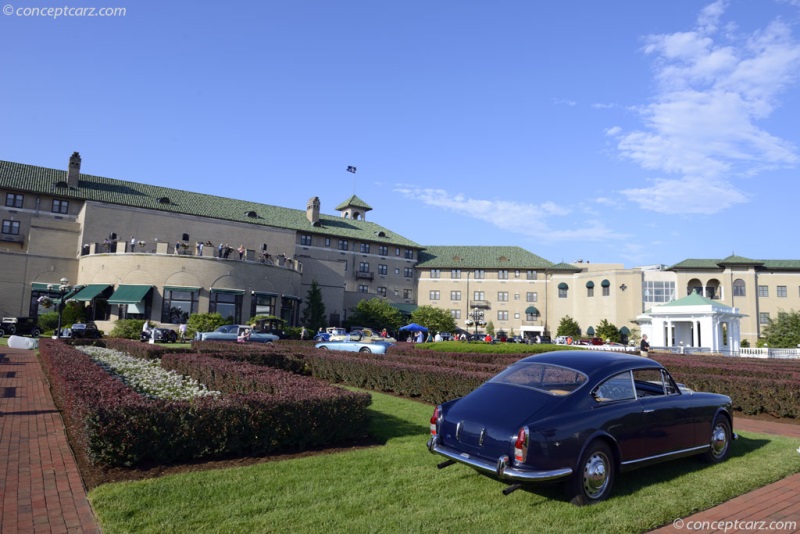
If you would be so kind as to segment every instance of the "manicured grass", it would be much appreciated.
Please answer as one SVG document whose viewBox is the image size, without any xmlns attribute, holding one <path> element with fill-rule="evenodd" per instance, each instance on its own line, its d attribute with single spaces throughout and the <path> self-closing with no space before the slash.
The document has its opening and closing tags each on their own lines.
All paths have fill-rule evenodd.
<svg viewBox="0 0 800 534">
<path fill-rule="evenodd" d="M 419 402 L 373 393 L 371 434 L 385 446 L 267 463 L 240 468 L 189 473 L 142 481 L 102 485 L 88 494 L 105 534 L 124 532 L 224 532 L 228 533 L 277 532 L 305 533 L 402 532 L 645 532 L 800 471 L 799 440 L 745 433 L 733 446 L 731 459 L 714 467 L 692 458 L 670 462 L 619 476 L 610 500 L 594 506 L 579 508 L 564 501 L 560 485 L 542 486 L 502 496 L 503 485 L 458 464 L 439 471 L 435 466 L 442 458 L 430 454 L 425 447 L 432 407 Z"/>
</svg>

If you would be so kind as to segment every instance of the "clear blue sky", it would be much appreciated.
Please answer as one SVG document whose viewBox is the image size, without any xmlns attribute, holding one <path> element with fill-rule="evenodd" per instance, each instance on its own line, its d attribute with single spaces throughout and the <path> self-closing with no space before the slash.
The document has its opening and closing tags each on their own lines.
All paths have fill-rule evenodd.
<svg viewBox="0 0 800 534">
<path fill-rule="evenodd" d="M 27 17 L 25 9 L 56 6 L 48 0 L 0 0 L 0 159 L 65 169 L 71 152 L 80 151 L 86 173 L 302 209 L 310 197 L 319 196 L 326 215 L 354 192 L 375 209 L 366 217 L 423 245 L 518 245 L 553 262 L 583 260 L 632 266 L 735 255 L 762 259 L 800 259 L 796 238 L 800 152 L 800 0 L 603 0 L 435 0 L 306 0 L 247 2 L 104 0 L 63 4 L 70 7 L 125 8 L 124 17 Z"/>
</svg>

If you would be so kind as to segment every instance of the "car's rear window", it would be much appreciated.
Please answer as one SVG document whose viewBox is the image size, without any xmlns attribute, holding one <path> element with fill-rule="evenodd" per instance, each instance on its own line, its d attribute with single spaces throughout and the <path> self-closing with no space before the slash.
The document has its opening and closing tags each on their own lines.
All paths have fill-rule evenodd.
<svg viewBox="0 0 800 534">
<path fill-rule="evenodd" d="M 519 363 L 513 365 L 490 380 L 493 383 L 500 383 L 532 388 L 556 395 L 567 395 L 580 387 L 587 379 L 586 375 L 573 369 L 554 365 L 537 363 Z"/>
</svg>

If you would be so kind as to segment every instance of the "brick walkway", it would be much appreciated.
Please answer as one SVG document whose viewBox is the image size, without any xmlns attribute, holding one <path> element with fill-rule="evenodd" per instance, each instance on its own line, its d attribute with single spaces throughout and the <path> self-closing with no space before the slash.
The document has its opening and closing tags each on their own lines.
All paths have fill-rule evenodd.
<svg viewBox="0 0 800 534">
<path fill-rule="evenodd" d="M 32 351 L 0 347 L 0 505 L 0 534 L 35 533 L 100 533 L 99 528 L 89 503 L 73 455 L 66 438 L 63 422 L 53 403 L 46 380 L 37 359 Z M 724 504 L 684 519 L 682 523 L 657 529 L 654 533 L 719 532 L 733 533 L 772 532 L 800 532 L 800 473 L 778 482 L 734 499 Z M 735 430 L 800 438 L 800 425 L 791 425 L 738 418 L 735 422 Z M 698 521 L 732 521 L 739 520 L 739 529 L 721 523 L 717 529 L 690 528 Z M 795 521 L 795 528 L 766 528 L 771 521 Z M 761 521 L 765 522 L 765 528 L 759 528 L 755 522 Z"/>
</svg>

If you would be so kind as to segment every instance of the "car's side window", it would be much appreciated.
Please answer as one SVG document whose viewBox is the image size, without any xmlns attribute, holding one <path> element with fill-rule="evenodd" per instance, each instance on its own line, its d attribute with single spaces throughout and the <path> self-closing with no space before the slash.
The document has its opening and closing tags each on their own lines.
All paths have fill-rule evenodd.
<svg viewBox="0 0 800 534">
<path fill-rule="evenodd" d="M 613 376 L 598 386 L 593 393 L 595 399 L 599 402 L 605 402 L 631 399 L 635 398 L 635 394 L 630 370 Z"/>
<path fill-rule="evenodd" d="M 634 382 L 636 390 L 636 394 L 638 398 L 656 396 L 664 396 L 666 392 L 663 376 L 660 369 L 641 369 L 633 371 Z"/>
</svg>

